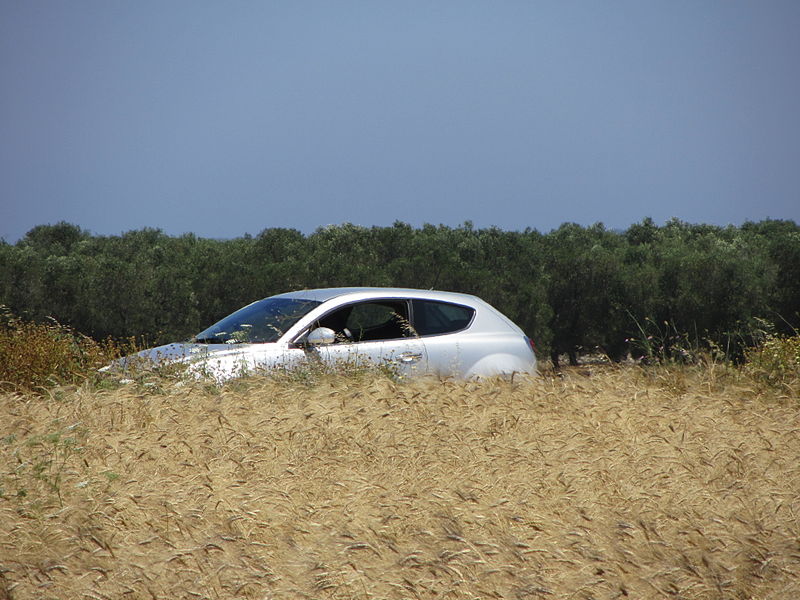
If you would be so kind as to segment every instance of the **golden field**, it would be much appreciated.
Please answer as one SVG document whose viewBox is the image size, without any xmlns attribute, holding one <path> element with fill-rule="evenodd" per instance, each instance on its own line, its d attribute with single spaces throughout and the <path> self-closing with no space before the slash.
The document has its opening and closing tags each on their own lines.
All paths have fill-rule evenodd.
<svg viewBox="0 0 800 600">
<path fill-rule="evenodd" d="M 104 389 L 88 386 L 55 388 L 42 395 L 3 393 L 0 400 L 0 600 L 12 599 L 447 598 L 629 598 L 800 599 L 800 403 L 794 392 L 763 389 L 733 369 L 712 367 L 590 368 L 519 382 L 394 381 L 381 377 L 329 377 L 310 383 L 255 378 L 221 388 L 165 381 Z"/>
</svg>

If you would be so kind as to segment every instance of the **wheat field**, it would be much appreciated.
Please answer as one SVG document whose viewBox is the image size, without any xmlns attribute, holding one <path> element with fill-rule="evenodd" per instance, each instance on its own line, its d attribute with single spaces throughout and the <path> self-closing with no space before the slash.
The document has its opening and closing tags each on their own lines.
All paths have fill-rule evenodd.
<svg viewBox="0 0 800 600">
<path fill-rule="evenodd" d="M 221 388 L 165 382 L 103 390 L 86 386 L 54 389 L 43 396 L 5 393 L 0 400 L 0 600 L 55 599 L 479 598 L 637 598 L 800 599 L 800 404 L 794 396 L 758 389 L 736 374 L 707 369 L 586 368 L 524 382 L 393 381 L 383 377 L 330 377 L 311 383 L 254 378 Z"/>
</svg>

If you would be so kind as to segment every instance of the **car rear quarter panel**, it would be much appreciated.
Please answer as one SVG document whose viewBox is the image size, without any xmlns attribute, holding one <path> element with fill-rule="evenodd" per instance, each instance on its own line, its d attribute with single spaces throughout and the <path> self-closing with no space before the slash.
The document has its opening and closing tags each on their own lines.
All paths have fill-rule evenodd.
<svg viewBox="0 0 800 600">
<path fill-rule="evenodd" d="M 464 377 L 483 377 L 517 372 L 534 373 L 536 368 L 535 359 L 523 336 L 514 332 L 502 333 L 493 333 L 467 332 L 428 337 L 423 338 L 427 351 L 430 373 L 438 375 Z"/>
</svg>

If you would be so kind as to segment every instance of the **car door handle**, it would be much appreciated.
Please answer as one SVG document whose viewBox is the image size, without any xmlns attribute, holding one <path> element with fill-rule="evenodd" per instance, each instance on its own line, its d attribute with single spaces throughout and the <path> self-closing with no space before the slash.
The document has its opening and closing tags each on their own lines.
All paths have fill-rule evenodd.
<svg viewBox="0 0 800 600">
<path fill-rule="evenodd" d="M 410 363 L 419 361 L 422 357 L 422 353 L 404 352 L 399 355 L 398 358 L 401 362 L 406 363 Z"/>
</svg>

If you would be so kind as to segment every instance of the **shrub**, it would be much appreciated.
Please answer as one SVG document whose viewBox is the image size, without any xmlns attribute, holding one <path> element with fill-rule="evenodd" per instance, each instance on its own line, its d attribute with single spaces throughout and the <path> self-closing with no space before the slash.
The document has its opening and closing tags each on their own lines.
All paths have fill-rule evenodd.
<svg viewBox="0 0 800 600">
<path fill-rule="evenodd" d="M 33 389 L 63 383 L 74 383 L 82 381 L 96 373 L 97 369 L 120 355 L 119 347 L 111 341 L 98 342 L 54 321 L 39 323 L 24 320 L 11 314 L 5 307 L 0 307 L 0 385 L 14 389 Z"/>
<path fill-rule="evenodd" d="M 747 363 L 745 367 L 746 372 L 756 379 L 775 386 L 787 386 L 791 389 L 800 389 L 800 335 L 785 337 L 770 334 L 762 344 L 747 352 Z"/>
</svg>

